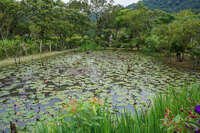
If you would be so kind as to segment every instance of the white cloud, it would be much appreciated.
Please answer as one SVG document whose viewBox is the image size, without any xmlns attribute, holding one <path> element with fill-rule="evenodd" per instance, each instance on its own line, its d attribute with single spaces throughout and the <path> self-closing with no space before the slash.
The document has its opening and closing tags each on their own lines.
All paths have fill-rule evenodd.
<svg viewBox="0 0 200 133">
<path fill-rule="evenodd" d="M 120 4 L 124 6 L 130 5 L 130 4 L 138 2 L 140 0 L 114 0 L 115 4 Z"/>
<path fill-rule="evenodd" d="M 130 4 L 138 2 L 140 0 L 114 0 L 114 4 L 120 4 L 124 6 L 130 5 Z M 68 2 L 70 0 L 63 0 L 64 2 Z"/>
</svg>

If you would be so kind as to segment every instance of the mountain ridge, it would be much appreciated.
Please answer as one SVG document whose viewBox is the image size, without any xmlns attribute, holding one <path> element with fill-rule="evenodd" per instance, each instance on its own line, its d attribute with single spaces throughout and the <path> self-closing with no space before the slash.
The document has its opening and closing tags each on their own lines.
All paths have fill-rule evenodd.
<svg viewBox="0 0 200 133">
<path fill-rule="evenodd" d="M 200 12 L 200 0 L 175 0 L 177 1 L 171 0 L 143 0 L 139 1 L 141 2 L 150 9 L 157 9 L 168 12 L 179 12 L 179 11 L 187 9 L 195 12 Z M 136 7 L 137 3 L 134 3 L 129 5 L 125 8 L 136 9 Z"/>
</svg>

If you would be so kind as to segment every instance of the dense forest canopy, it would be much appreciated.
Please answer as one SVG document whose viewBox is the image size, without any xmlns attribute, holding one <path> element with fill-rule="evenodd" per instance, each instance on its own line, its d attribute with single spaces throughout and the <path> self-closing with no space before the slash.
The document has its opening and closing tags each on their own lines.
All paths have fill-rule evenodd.
<svg viewBox="0 0 200 133">
<path fill-rule="evenodd" d="M 60 0 L 23 0 L 19 1 L 11 0 L 0 0 L 0 40 L 0 57 L 3 58 L 12 56 L 16 57 L 29 54 L 40 53 L 44 51 L 61 50 L 69 48 L 75 48 L 88 45 L 95 47 L 108 47 L 108 46 L 120 48 L 137 48 L 138 50 L 160 52 L 170 55 L 176 53 L 178 60 L 181 61 L 184 59 L 184 54 L 190 54 L 195 61 L 199 59 L 200 54 L 198 49 L 200 44 L 200 14 L 187 10 L 183 10 L 175 14 L 171 14 L 157 9 L 156 10 L 152 10 L 147 7 L 144 2 L 148 2 L 149 1 L 138 2 L 135 10 L 124 8 L 119 5 L 113 5 L 113 0 L 93 0 L 89 1 L 85 0 L 78 1 L 76 0 L 72 0 L 68 3 L 64 3 Z M 178 10 L 180 3 L 184 3 L 186 1 L 179 1 L 175 6 Z M 159 0 L 160 3 L 166 4 L 165 0 Z M 173 3 L 167 0 L 168 4 L 172 4 L 174 7 Z"/>
<path fill-rule="evenodd" d="M 198 0 L 142 0 L 141 2 L 150 9 L 157 9 L 162 10 L 168 12 L 176 12 L 187 9 L 195 12 L 200 12 L 200 1 Z M 136 4 L 134 3 L 126 7 L 129 8 L 134 9 L 136 8 Z"/>
</svg>

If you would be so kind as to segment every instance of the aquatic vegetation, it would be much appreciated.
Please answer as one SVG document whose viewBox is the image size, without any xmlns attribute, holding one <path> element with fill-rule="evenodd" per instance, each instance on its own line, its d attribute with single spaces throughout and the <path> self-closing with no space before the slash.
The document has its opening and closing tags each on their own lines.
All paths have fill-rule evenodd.
<svg viewBox="0 0 200 133">
<path fill-rule="evenodd" d="M 4 131 L 9 132 L 9 125 L 10 121 L 15 122 L 18 129 L 22 130 L 34 125 L 35 121 L 40 121 L 44 119 L 43 115 L 48 115 L 48 117 L 55 117 L 55 114 L 61 110 L 63 103 L 68 103 L 71 97 L 82 101 L 86 101 L 93 96 L 102 101 L 106 100 L 111 109 L 118 111 L 125 109 L 134 112 L 134 105 L 138 106 L 142 106 L 152 98 L 157 93 L 163 93 L 167 91 L 168 86 L 184 86 L 185 83 L 192 83 L 196 81 L 199 81 L 200 77 L 199 73 L 193 72 L 188 72 L 169 67 L 155 60 L 150 57 L 131 52 L 115 51 L 107 51 L 93 51 L 88 53 L 86 52 L 72 52 L 52 58 L 40 60 L 20 65 L 17 68 L 10 66 L 6 68 L 1 68 L 0 73 L 0 131 L 4 130 Z"/>
<path fill-rule="evenodd" d="M 159 95 L 154 97 L 153 102 L 150 106 L 146 104 L 145 108 L 135 108 L 135 112 L 131 112 L 126 110 L 122 111 L 119 113 L 114 113 L 107 108 L 107 103 L 102 104 L 98 103 L 96 97 L 88 102 L 82 102 L 78 103 L 73 100 L 69 104 L 65 105 L 63 109 L 66 111 L 61 114 L 58 114 L 57 117 L 52 119 L 43 121 L 36 124 L 34 132 L 39 133 L 62 133 L 69 132 L 92 133 L 120 133 L 124 132 L 129 133 L 145 133 L 154 132 L 158 133 L 175 132 L 193 132 L 191 131 L 199 132 L 200 127 L 197 121 L 200 117 L 195 115 L 192 110 L 197 102 L 199 102 L 200 96 L 200 85 L 194 85 L 190 87 L 186 86 L 183 88 L 171 88 L 169 92 L 166 94 Z M 73 108 L 76 104 L 76 109 L 75 114 Z M 189 116 L 194 115 L 191 117 L 187 117 L 189 112 Z M 183 100 L 187 98 L 189 100 Z"/>
</svg>

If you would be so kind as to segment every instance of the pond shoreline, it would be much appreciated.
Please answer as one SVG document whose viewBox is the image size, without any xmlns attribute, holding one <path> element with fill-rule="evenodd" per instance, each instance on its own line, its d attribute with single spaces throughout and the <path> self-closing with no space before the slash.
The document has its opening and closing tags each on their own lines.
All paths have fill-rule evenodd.
<svg viewBox="0 0 200 133">
<path fill-rule="evenodd" d="M 45 52 L 41 54 L 40 53 L 31 55 L 24 56 L 20 56 L 20 58 L 18 58 L 16 58 L 17 59 L 17 63 L 19 59 L 20 59 L 20 64 L 26 63 L 31 61 L 33 60 L 37 60 L 46 58 L 59 55 L 64 54 L 70 52 L 76 52 L 80 51 L 76 48 L 77 49 L 69 49 L 61 51 Z M 15 58 L 14 57 L 9 57 L 9 58 L 1 60 L 0 61 L 0 68 L 12 65 L 16 65 L 15 60 Z M 112 48 L 107 48 L 102 50 L 124 50 L 126 49 L 116 48 L 118 49 Z"/>
<path fill-rule="evenodd" d="M 26 56 L 22 56 L 19 58 L 17 58 L 17 63 L 20 58 L 20 64 L 26 63 L 31 61 L 33 60 L 37 60 L 50 57 L 60 55 L 65 53 L 74 51 L 75 50 L 76 52 L 76 49 L 67 49 L 69 50 L 59 51 L 47 52 L 40 54 L 35 54 Z M 15 58 L 10 58 L 6 59 L 0 60 L 0 68 L 12 65 L 16 65 L 15 60 Z"/>
<path fill-rule="evenodd" d="M 77 49 L 69 49 L 61 51 L 45 52 L 41 54 L 40 53 L 31 55 L 23 56 L 22 56 L 19 58 L 17 58 L 17 63 L 20 58 L 20 64 L 26 63 L 31 61 L 36 60 L 47 58 L 54 56 L 60 55 L 63 54 L 70 52 L 76 52 L 80 51 L 76 48 Z M 158 60 L 158 61 L 162 61 L 160 62 L 167 64 L 168 66 L 175 67 L 177 69 L 182 69 L 188 71 L 194 71 L 199 72 L 200 70 L 200 68 L 196 67 L 195 69 L 191 64 L 192 62 L 188 58 L 182 62 L 179 62 L 175 61 L 175 57 L 172 58 L 168 57 L 163 57 L 162 54 Z M 149 56 L 152 57 L 158 57 L 157 55 L 155 56 L 150 55 L 146 54 L 141 51 L 134 50 L 134 49 L 116 48 L 106 48 L 101 50 L 105 50 L 122 51 L 131 51 L 139 53 L 143 55 Z M 11 57 L 13 58 L 11 58 L 0 60 L 0 68 L 12 65 L 16 65 L 15 60 L 15 58 Z"/>
</svg>

